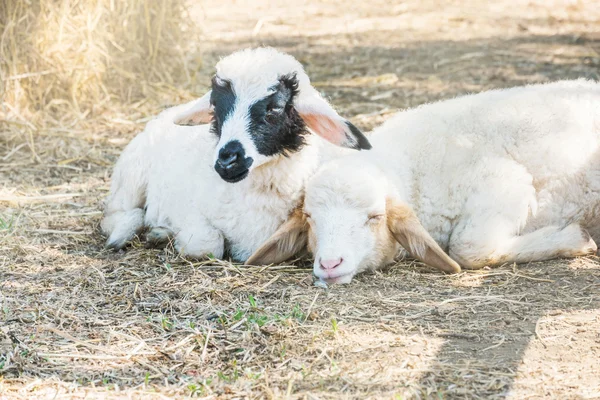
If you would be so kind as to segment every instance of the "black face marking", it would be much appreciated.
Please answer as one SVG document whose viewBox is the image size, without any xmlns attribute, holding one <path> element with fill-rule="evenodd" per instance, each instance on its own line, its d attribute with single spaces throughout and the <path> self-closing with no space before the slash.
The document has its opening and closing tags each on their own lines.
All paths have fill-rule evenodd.
<svg viewBox="0 0 600 400">
<path fill-rule="evenodd" d="M 236 100 L 236 96 L 230 81 L 221 79 L 215 76 L 212 80 L 212 90 L 210 98 L 210 102 L 213 107 L 213 120 L 211 126 L 211 131 L 219 137 L 221 136 L 221 129 L 223 124 L 226 119 L 233 111 Z"/>
<path fill-rule="evenodd" d="M 351 132 L 354 138 L 349 138 L 349 141 L 353 143 L 352 148 L 358 150 L 368 150 L 372 148 L 372 146 L 368 140 L 362 132 L 358 128 L 348 121 L 345 122 Z"/>
<path fill-rule="evenodd" d="M 308 133 L 305 123 L 293 106 L 293 102 L 298 93 L 298 81 L 295 74 L 291 74 L 280 77 L 279 81 L 272 89 L 274 93 L 256 102 L 250 107 L 249 114 L 250 118 L 249 133 L 260 155 L 270 156 L 278 154 L 288 155 L 301 149 L 305 143 L 304 135 Z"/>
</svg>

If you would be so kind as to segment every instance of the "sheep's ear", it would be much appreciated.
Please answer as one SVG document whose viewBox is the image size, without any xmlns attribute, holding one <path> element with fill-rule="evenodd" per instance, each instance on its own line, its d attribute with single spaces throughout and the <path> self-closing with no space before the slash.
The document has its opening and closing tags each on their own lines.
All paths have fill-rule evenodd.
<svg viewBox="0 0 600 400">
<path fill-rule="evenodd" d="M 351 123 L 340 116 L 333 108 L 316 90 L 312 89 L 305 93 L 301 93 L 295 101 L 294 106 L 308 127 L 315 133 L 330 142 L 336 145 L 355 149 L 359 150 L 364 149 L 370 149 L 371 145 L 363 133 Z"/>
<path fill-rule="evenodd" d="M 210 103 L 211 91 L 210 91 L 195 102 L 190 108 L 175 116 L 174 123 L 178 125 L 186 125 L 190 126 L 204 124 L 210 122 L 212 118 L 211 111 L 212 113 L 212 107 Z"/>
<path fill-rule="evenodd" d="M 263 265 L 280 263 L 287 260 L 296 255 L 305 249 L 307 244 L 308 231 L 308 225 L 305 217 L 301 209 L 295 209 L 286 222 L 284 222 L 276 232 L 258 249 L 254 252 L 246 262 L 249 265 Z"/>
<path fill-rule="evenodd" d="M 414 258 L 418 259 L 427 264 L 448 273 L 457 273 L 461 271 L 461 267 L 443 251 L 423 227 L 415 214 L 409 206 L 392 199 L 387 199 L 387 220 L 388 228 L 394 237 Z"/>
</svg>

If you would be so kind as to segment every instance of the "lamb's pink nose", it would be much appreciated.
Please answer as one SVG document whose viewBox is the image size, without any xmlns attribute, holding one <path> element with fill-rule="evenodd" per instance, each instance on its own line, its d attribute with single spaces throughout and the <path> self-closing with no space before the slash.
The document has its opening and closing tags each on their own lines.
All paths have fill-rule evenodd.
<svg viewBox="0 0 600 400">
<path fill-rule="evenodd" d="M 320 264 L 321 268 L 325 270 L 329 270 L 333 269 L 337 267 L 341 264 L 343 260 L 342 258 L 337 258 L 339 259 L 324 260 L 320 260 Z"/>
</svg>

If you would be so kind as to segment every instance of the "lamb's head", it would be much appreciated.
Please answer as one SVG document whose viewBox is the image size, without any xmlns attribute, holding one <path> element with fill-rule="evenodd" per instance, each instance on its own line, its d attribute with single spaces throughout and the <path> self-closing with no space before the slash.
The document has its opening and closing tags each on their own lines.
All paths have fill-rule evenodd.
<svg viewBox="0 0 600 400">
<path fill-rule="evenodd" d="M 175 123 L 182 125 L 194 125 L 211 122 L 213 131 L 219 138 L 214 157 L 214 168 L 224 180 L 230 182 L 242 181 L 254 168 L 282 157 L 288 156 L 300 150 L 305 144 L 305 136 L 311 131 L 337 145 L 357 149 L 367 149 L 371 147 L 364 135 L 353 125 L 338 114 L 311 84 L 301 64 L 293 57 L 271 48 L 259 48 L 240 51 L 225 57 L 217 64 L 211 90 L 195 103 L 193 107 L 176 117 Z"/>
<path fill-rule="evenodd" d="M 307 185 L 303 211 L 310 230 L 309 241 L 309 248 L 314 257 L 314 275 L 327 282 L 348 283 L 355 274 L 367 269 L 372 269 L 391 262 L 398 250 L 398 245 L 386 225 L 386 200 L 390 188 L 386 179 L 373 168 L 352 168 L 351 174 L 346 173 L 344 162 L 332 162 L 319 172 Z"/>
<path fill-rule="evenodd" d="M 401 244 L 414 257 L 430 265 L 447 272 L 460 272 L 460 266 L 447 255 L 424 229 L 410 206 L 400 200 L 392 185 L 376 167 L 366 164 L 351 166 L 343 160 L 336 160 L 323 167 L 307 184 L 303 209 L 292 213 L 288 221 L 262 246 L 248 260 L 248 264 L 264 264 L 281 262 L 291 257 L 306 247 L 314 256 L 314 273 L 316 277 L 330 283 L 349 283 L 356 274 L 364 270 L 377 268 L 393 262 Z"/>
</svg>

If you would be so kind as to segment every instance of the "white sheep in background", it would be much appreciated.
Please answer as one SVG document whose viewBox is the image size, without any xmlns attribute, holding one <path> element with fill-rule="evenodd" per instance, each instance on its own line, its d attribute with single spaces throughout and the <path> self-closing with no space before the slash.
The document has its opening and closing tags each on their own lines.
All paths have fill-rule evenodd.
<svg viewBox="0 0 600 400">
<path fill-rule="evenodd" d="M 592 254 L 598 250 L 594 240 L 600 240 L 600 83 L 577 80 L 491 91 L 426 105 L 399 113 L 369 135 L 374 148 L 370 152 L 348 156 L 326 164 L 307 184 L 303 213 L 299 209 L 247 262 L 254 264 L 281 262 L 301 250 L 307 242 L 315 257 L 314 274 L 326 282 L 348 283 L 357 272 L 391 263 L 399 250 L 398 242 L 414 257 L 447 272 L 459 272 L 461 267 L 473 268 L 514 262 L 518 263 Z"/>
<path fill-rule="evenodd" d="M 110 193 L 101 227 L 108 236 L 107 246 L 120 249 L 145 227 L 151 228 L 147 235 L 147 241 L 158 244 L 173 236 L 176 248 L 186 255 L 199 257 L 209 254 L 221 258 L 227 249 L 236 260 L 244 260 L 280 226 L 300 201 L 306 181 L 315 171 L 324 153 L 333 153 L 333 147 L 309 134 L 309 130 L 340 146 L 358 149 L 370 148 L 369 142 L 356 127 L 338 115 L 312 86 L 300 63 L 290 56 L 268 47 L 241 51 L 224 58 L 217 64 L 211 90 L 196 102 L 168 109 L 147 124 L 145 130 L 128 145 L 115 166 Z"/>
</svg>

